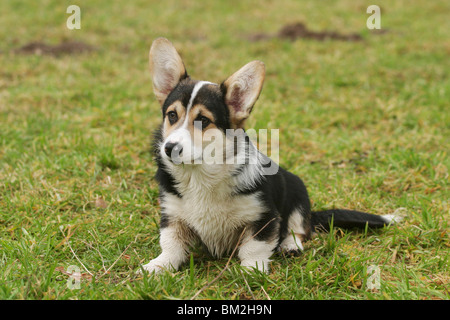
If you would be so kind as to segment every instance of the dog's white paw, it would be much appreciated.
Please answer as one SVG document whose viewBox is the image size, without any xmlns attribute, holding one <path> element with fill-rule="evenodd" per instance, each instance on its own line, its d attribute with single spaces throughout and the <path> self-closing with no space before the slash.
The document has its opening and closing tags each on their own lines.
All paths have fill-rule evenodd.
<svg viewBox="0 0 450 320">
<path fill-rule="evenodd" d="M 137 271 L 137 274 L 143 274 L 142 270 L 149 273 L 150 274 L 157 274 L 171 269 L 171 267 L 170 263 L 166 261 L 162 261 L 162 260 L 157 258 L 152 260 L 147 264 L 141 266 L 142 268 Z"/>
<path fill-rule="evenodd" d="M 301 241 L 301 235 L 289 235 L 283 240 L 278 249 L 280 251 L 286 254 L 293 256 L 299 256 L 304 249 L 303 245 Z"/>
<path fill-rule="evenodd" d="M 242 261 L 241 262 L 241 267 L 242 267 L 248 271 L 252 271 L 257 270 L 268 274 L 270 270 L 269 265 L 270 260 L 258 260 L 246 259 Z"/>
</svg>

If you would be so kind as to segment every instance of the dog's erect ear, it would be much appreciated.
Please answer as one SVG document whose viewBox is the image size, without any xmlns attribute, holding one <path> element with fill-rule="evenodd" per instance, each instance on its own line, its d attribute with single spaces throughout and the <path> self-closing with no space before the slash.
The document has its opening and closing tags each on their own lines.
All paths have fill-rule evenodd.
<svg viewBox="0 0 450 320">
<path fill-rule="evenodd" d="M 232 75 L 221 84 L 221 88 L 225 95 L 225 101 L 230 111 L 232 125 L 236 128 L 242 128 L 245 120 L 247 119 L 261 91 L 263 85 L 265 74 L 265 67 L 263 62 L 259 61 L 252 61 L 244 66 Z"/>
<path fill-rule="evenodd" d="M 182 79 L 188 77 L 183 61 L 170 41 L 164 38 L 157 38 L 153 43 L 150 49 L 149 56 L 149 61 L 150 71 L 152 78 L 154 92 L 158 101 L 162 105 L 169 94 Z"/>
</svg>

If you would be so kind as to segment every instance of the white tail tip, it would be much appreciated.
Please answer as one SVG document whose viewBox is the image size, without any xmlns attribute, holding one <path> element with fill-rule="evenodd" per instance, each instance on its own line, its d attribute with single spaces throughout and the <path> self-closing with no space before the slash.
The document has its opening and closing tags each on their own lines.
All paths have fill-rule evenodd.
<svg viewBox="0 0 450 320">
<path fill-rule="evenodd" d="M 393 214 L 390 214 L 382 215 L 383 218 L 389 226 L 391 224 L 396 224 L 401 222 L 406 214 L 407 209 L 402 207 L 395 210 Z"/>
</svg>

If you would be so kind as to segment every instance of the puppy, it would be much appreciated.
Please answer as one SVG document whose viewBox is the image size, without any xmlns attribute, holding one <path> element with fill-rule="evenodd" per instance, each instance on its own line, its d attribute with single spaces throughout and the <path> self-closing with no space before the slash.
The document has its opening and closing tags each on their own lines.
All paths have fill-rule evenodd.
<svg viewBox="0 0 450 320">
<path fill-rule="evenodd" d="M 149 61 L 154 93 L 161 106 L 162 122 L 154 137 L 154 155 L 158 167 L 156 177 L 159 184 L 161 212 L 160 231 L 161 254 L 141 267 L 147 271 L 177 270 L 188 259 L 190 247 L 196 243 L 202 243 L 212 256 L 219 257 L 230 254 L 235 248 L 242 267 L 268 272 L 270 259 L 276 249 L 296 253 L 303 248 L 303 242 L 311 238 L 312 233 L 318 229 L 329 230 L 331 221 L 335 227 L 350 228 L 378 228 L 395 221 L 394 217 L 389 215 L 380 216 L 351 210 L 331 210 L 312 212 L 307 190 L 301 179 L 280 167 L 257 149 L 244 129 L 245 122 L 260 94 L 265 76 L 265 65 L 259 61 L 250 62 L 219 84 L 206 81 L 195 80 L 188 75 L 184 63 L 174 47 L 167 39 L 158 38 L 152 44 L 149 55 Z"/>
</svg>

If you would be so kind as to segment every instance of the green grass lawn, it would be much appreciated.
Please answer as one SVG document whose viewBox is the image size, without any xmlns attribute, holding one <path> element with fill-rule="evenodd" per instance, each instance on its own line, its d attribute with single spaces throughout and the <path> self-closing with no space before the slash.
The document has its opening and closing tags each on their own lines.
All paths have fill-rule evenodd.
<svg viewBox="0 0 450 320">
<path fill-rule="evenodd" d="M 197 295 L 201 299 L 450 299 L 449 222 L 450 79 L 449 1 L 431 1 L 262 1 L 137 1 L 117 2 L 91 1 L 81 3 L 81 30 L 66 29 L 68 1 L 10 1 L 0 1 L 0 197 L 0 299 L 189 299 Z M 160 254 L 158 189 L 153 177 L 156 169 L 149 152 L 150 132 L 160 123 L 160 107 L 153 95 L 148 67 L 148 51 L 154 38 L 163 36 L 171 40 L 178 49 L 192 78 L 220 82 L 250 60 L 264 60 L 267 71 L 264 88 L 247 127 L 258 129 L 280 129 L 280 164 L 301 177 L 308 186 L 314 209 L 347 208 L 381 214 L 400 212 L 406 216 L 402 225 L 375 231 L 347 232 L 339 230 L 321 234 L 306 244 L 302 257 L 273 256 L 270 275 L 241 273 L 237 259 L 231 259 L 228 270 L 222 273 L 229 259 L 212 260 L 200 250 L 194 250 L 190 262 L 176 273 L 142 277 L 135 274 L 141 264 Z M 302 21 L 310 30 L 362 35 L 362 41 L 299 39 L 292 41 L 274 36 L 283 25 Z M 89 45 L 95 50 L 77 54 L 52 55 L 19 53 L 18 49 L 34 41 L 53 45 L 75 40 Z M 367 7 L 372 4 L 380 5 L 382 33 L 366 29 Z M 67 269 L 73 264 L 83 272 L 80 289 L 69 289 Z M 372 265 L 380 271 L 380 288 L 370 289 Z M 253 35 L 262 33 L 273 36 L 255 42 Z"/>
</svg>

